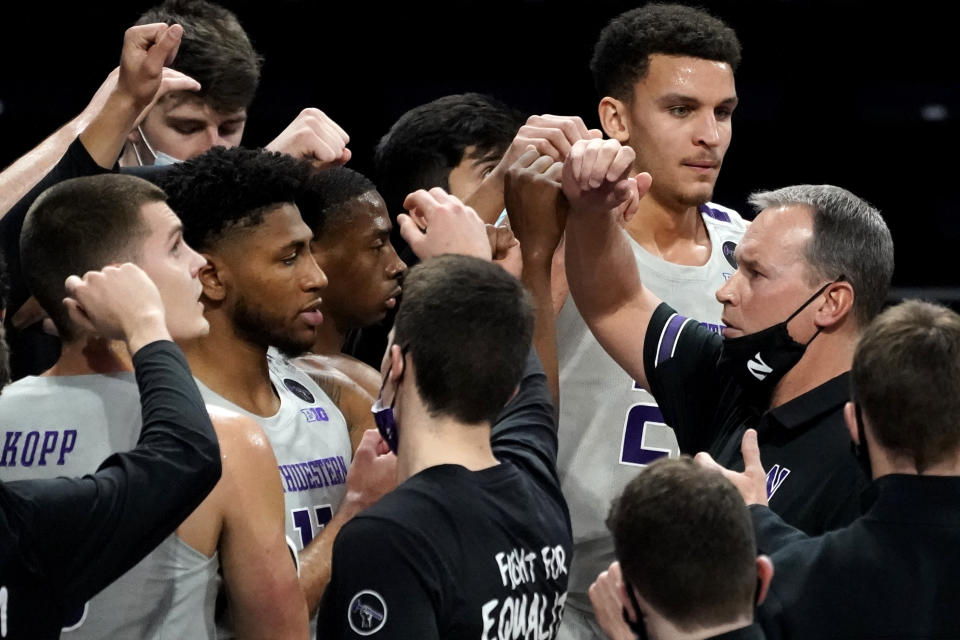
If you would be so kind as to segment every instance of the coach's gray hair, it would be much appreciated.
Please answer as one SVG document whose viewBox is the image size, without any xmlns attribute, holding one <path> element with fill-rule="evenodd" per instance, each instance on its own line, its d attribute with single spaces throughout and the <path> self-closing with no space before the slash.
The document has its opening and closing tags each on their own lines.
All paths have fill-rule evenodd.
<svg viewBox="0 0 960 640">
<path fill-rule="evenodd" d="M 772 191 L 758 192 L 751 195 L 748 201 L 758 210 L 787 206 L 806 206 L 813 213 L 813 237 L 804 249 L 804 256 L 810 268 L 810 284 L 818 284 L 844 275 L 854 290 L 853 312 L 860 326 L 865 326 L 882 310 L 894 268 L 894 254 L 892 236 L 879 211 L 864 200 L 844 189 L 830 185 L 796 185 Z"/>
</svg>

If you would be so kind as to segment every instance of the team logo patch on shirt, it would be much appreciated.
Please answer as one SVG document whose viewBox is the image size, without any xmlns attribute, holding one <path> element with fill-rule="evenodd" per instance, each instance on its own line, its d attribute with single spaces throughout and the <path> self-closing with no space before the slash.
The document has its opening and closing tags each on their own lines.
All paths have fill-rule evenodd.
<svg viewBox="0 0 960 640">
<path fill-rule="evenodd" d="M 302 400 L 311 404 L 315 402 L 315 398 L 305 386 L 293 379 L 285 378 L 283 382 L 287 389 Z"/>
<path fill-rule="evenodd" d="M 363 590 L 356 594 L 350 602 L 347 613 L 350 626 L 355 633 L 365 636 L 374 634 L 384 626 L 387 618 L 387 607 L 383 599 L 377 592 L 370 590 Z"/>
<path fill-rule="evenodd" d="M 727 261 L 735 269 L 739 268 L 735 256 L 736 243 L 732 241 L 725 241 L 722 246 L 722 252 Z"/>
</svg>

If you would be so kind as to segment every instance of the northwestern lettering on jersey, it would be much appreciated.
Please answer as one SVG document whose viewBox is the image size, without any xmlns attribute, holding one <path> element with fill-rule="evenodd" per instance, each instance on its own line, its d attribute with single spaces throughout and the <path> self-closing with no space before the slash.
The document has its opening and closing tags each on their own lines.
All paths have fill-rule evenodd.
<svg viewBox="0 0 960 640">
<path fill-rule="evenodd" d="M 296 492 L 336 485 L 345 484 L 347 472 L 347 466 L 342 456 L 336 456 L 292 464 L 278 465 L 283 481 L 284 492 Z"/>
<path fill-rule="evenodd" d="M 5 431 L 0 454 L 0 467 L 21 467 L 45 466 L 49 464 L 64 465 L 67 454 L 74 450 L 76 444 L 77 430 L 73 429 L 67 429 L 62 431 L 56 430 Z"/>
</svg>

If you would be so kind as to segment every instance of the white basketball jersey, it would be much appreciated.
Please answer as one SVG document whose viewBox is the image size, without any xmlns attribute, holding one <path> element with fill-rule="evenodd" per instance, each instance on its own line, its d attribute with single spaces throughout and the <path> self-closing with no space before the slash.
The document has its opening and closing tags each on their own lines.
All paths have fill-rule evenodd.
<svg viewBox="0 0 960 640">
<path fill-rule="evenodd" d="M 562 488 L 569 506 L 574 536 L 574 555 L 570 574 L 568 603 L 591 612 L 587 589 L 596 578 L 614 559 L 612 539 L 605 525 L 611 502 L 643 466 L 662 456 L 678 457 L 678 444 L 671 428 L 666 426 L 651 394 L 635 384 L 628 374 L 603 350 L 586 325 L 570 295 L 558 315 L 557 328 L 560 393 L 558 467 Z M 722 308 L 714 293 L 735 270 L 733 252 L 748 224 L 735 211 L 710 203 L 699 208 L 711 242 L 711 256 L 703 266 L 676 265 L 657 258 L 630 239 L 643 285 L 682 314 L 719 327 Z"/>
<path fill-rule="evenodd" d="M 337 407 L 311 378 L 272 349 L 267 357 L 271 380 L 280 400 L 280 408 L 274 416 L 264 417 L 250 413 L 212 391 L 198 380 L 198 386 L 206 402 L 226 408 L 254 419 L 262 428 L 270 442 L 278 462 L 286 509 L 285 520 L 287 540 L 293 550 L 299 552 L 314 538 L 337 510 L 344 497 L 347 470 L 352 459 L 352 448 L 345 419 Z"/>
<path fill-rule="evenodd" d="M 89 375 L 24 378 L 4 388 L 0 403 L 0 481 L 92 474 L 110 454 L 134 449 L 141 430 L 141 410 L 138 389 L 133 372 L 107 375 Z M 219 581 L 217 556 L 208 557 L 187 545 L 174 533 L 130 570 L 89 601 L 82 611 L 68 612 L 68 621 L 62 637 L 75 640 L 111 638 L 130 639 L 215 638 L 214 607 Z"/>
</svg>

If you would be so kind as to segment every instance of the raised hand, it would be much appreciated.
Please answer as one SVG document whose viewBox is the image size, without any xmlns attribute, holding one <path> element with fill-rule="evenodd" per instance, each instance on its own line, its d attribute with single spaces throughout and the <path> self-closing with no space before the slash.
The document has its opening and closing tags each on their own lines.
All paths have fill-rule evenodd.
<svg viewBox="0 0 960 640">
<path fill-rule="evenodd" d="M 184 29 L 178 24 L 168 25 L 159 23 L 130 27 L 125 33 L 116 86 L 117 90 L 131 99 L 138 112 L 142 111 L 155 100 L 166 75 L 167 83 L 167 90 L 196 90 L 200 88 L 199 83 L 185 75 L 169 70 L 165 75 L 164 68 L 172 62 L 178 50 Z"/>
<path fill-rule="evenodd" d="M 316 169 L 321 169 L 344 164 L 352 157 L 351 151 L 345 147 L 349 142 L 349 135 L 327 115 L 315 108 L 306 108 L 275 139 L 266 146 L 266 150 L 288 154 L 296 158 L 302 158 L 310 161 Z"/>
<path fill-rule="evenodd" d="M 632 621 L 636 621 L 639 613 L 632 610 L 632 606 L 624 599 L 623 594 L 626 587 L 623 582 L 619 562 L 613 562 L 607 570 L 602 572 L 590 586 L 588 592 L 598 624 L 610 640 L 634 640 L 636 636 L 623 619 L 625 611 Z"/>
<path fill-rule="evenodd" d="M 561 190 L 560 179 L 563 166 L 549 155 L 543 155 L 531 145 L 507 171 L 505 183 L 505 201 L 511 228 L 519 241 L 525 258 L 551 260 L 564 231 L 567 204 Z"/>
<path fill-rule="evenodd" d="M 364 433 L 355 453 L 346 480 L 347 501 L 359 511 L 373 504 L 397 485 L 397 459 L 383 440 L 376 429 L 368 429 Z"/>
<path fill-rule="evenodd" d="M 67 296 L 63 301 L 73 322 L 88 331 L 100 334 L 107 338 L 125 340 L 131 353 L 135 353 L 140 347 L 155 340 L 171 338 L 165 324 L 165 312 L 160 294 L 155 284 L 139 267 L 131 263 L 125 263 L 118 266 L 108 266 L 101 270 L 88 272 L 81 277 L 72 274 L 65 281 Z"/>
<path fill-rule="evenodd" d="M 401 235 L 421 260 L 448 253 L 468 255 L 491 261 L 492 253 L 485 226 L 474 210 L 440 188 L 435 187 L 427 191 L 421 189 L 408 195 L 403 204 L 410 214 L 400 214 L 397 219 Z"/>
<path fill-rule="evenodd" d="M 632 149 L 613 139 L 582 141 L 576 143 L 564 165 L 562 176 L 562 188 L 570 204 L 571 211 L 579 215 L 600 215 L 616 210 L 618 215 L 622 215 L 620 208 L 633 197 L 641 198 L 649 188 L 651 181 L 650 175 L 644 172 L 631 179 L 630 174 L 635 155 Z"/>
</svg>

